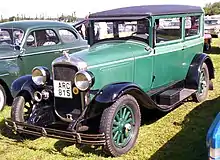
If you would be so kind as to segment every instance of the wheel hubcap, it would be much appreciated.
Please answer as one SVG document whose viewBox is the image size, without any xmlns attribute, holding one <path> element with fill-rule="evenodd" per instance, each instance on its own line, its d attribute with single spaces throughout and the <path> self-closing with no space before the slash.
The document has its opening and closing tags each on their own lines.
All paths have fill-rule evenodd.
<svg viewBox="0 0 220 160">
<path fill-rule="evenodd" d="M 131 139 L 132 138 L 135 124 L 134 115 L 132 110 L 128 105 L 124 105 L 122 106 L 121 106 L 117 113 L 115 115 L 112 127 L 112 135 L 114 143 L 116 146 L 121 148 L 127 145 L 128 143 Z"/>
<path fill-rule="evenodd" d="M 198 90 L 199 94 L 203 94 L 207 87 L 206 77 L 204 71 L 202 71 L 200 77 L 200 81 Z"/>
<path fill-rule="evenodd" d="M 4 100 L 4 94 L 2 90 L 0 90 L 0 110 L 2 110 L 4 106 L 4 102 L 5 98 Z"/>
</svg>

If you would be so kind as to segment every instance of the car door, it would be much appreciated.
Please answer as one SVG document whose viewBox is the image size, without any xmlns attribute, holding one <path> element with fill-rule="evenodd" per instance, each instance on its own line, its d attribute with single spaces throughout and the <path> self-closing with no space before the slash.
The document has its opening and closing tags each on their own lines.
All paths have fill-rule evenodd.
<svg viewBox="0 0 220 160">
<path fill-rule="evenodd" d="M 161 87 L 170 83 L 184 79 L 183 74 L 183 52 L 184 48 L 183 47 L 182 24 L 182 19 L 177 17 L 169 18 L 171 20 L 168 24 L 164 25 L 164 21 L 167 19 L 160 19 L 156 20 L 155 43 L 155 47 L 154 66 L 154 81 L 152 87 L 153 88 Z"/>
<path fill-rule="evenodd" d="M 203 47 L 204 39 L 202 31 L 203 29 L 203 18 L 199 15 L 195 16 L 194 14 L 193 16 L 189 16 L 185 18 L 186 23 L 184 24 L 188 24 L 190 25 L 185 25 L 185 31 L 184 52 L 184 56 L 183 60 L 185 65 L 184 66 L 184 72 L 186 76 L 191 63 L 195 55 L 195 54 L 204 52 L 203 51 Z"/>
<path fill-rule="evenodd" d="M 25 74 L 30 74 L 34 66 L 44 66 L 51 70 L 51 62 L 56 58 L 62 55 L 62 53 L 60 49 L 63 49 L 62 44 L 55 31 L 56 30 L 50 29 L 41 29 L 37 30 L 34 30 L 29 33 L 26 39 L 26 41 L 24 47 L 25 51 L 20 57 L 22 61 Z"/>
<path fill-rule="evenodd" d="M 149 47 L 145 47 L 148 45 L 146 44 L 140 45 L 135 44 L 137 45 L 133 45 L 132 47 L 134 50 L 135 63 L 134 66 L 135 66 L 134 73 L 134 82 L 140 86 L 145 92 L 150 90 L 151 88 L 153 77 L 153 57 L 154 53 L 152 49 Z M 147 48 L 149 49 L 146 49 Z"/>
</svg>

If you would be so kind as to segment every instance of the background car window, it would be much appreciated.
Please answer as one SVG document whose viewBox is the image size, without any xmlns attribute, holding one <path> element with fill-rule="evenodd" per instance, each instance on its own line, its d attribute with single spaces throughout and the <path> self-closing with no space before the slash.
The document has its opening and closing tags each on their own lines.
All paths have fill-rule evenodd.
<svg viewBox="0 0 220 160">
<path fill-rule="evenodd" d="M 171 18 L 167 19 L 156 19 L 155 21 L 156 37 L 156 43 L 159 43 L 169 41 L 181 39 L 181 19 L 179 18 Z"/>
<path fill-rule="evenodd" d="M 13 28 L 0 28 L 0 46 L 3 45 L 20 45 L 23 38 L 23 34 L 24 32 L 22 30 Z"/>
<path fill-rule="evenodd" d="M 34 31 L 30 33 L 26 41 L 27 46 L 32 47 L 46 46 L 51 45 L 55 45 L 59 43 L 59 40 L 56 34 L 53 30 L 36 30 L 38 31 Z"/>
<path fill-rule="evenodd" d="M 75 35 L 76 34 L 70 31 L 65 29 L 61 29 L 60 31 L 59 29 L 59 32 L 61 39 L 64 43 L 72 43 L 76 41 L 77 40 L 77 36 Z"/>
<path fill-rule="evenodd" d="M 199 32 L 200 24 L 200 17 L 198 16 L 193 16 L 189 17 L 186 17 L 185 20 L 185 37 L 191 37 L 189 36 L 199 35 L 200 31 Z"/>
</svg>

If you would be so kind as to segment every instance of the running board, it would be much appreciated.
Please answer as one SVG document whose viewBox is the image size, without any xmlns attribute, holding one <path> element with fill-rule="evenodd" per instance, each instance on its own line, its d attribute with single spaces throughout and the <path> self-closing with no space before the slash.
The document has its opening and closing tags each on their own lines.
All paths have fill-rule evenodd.
<svg viewBox="0 0 220 160">
<path fill-rule="evenodd" d="M 162 109 L 161 110 L 167 111 L 172 109 L 178 105 L 183 101 L 189 97 L 193 94 L 196 93 L 197 90 L 184 88 L 180 89 L 182 88 L 178 88 L 174 90 L 168 90 L 160 94 L 158 98 L 159 99 L 158 103 L 158 107 Z M 161 100 L 168 99 L 166 98 L 170 98 L 168 102 L 166 100 L 165 102 Z M 170 102 L 170 104 L 167 103 Z M 164 104 L 165 103 L 167 104 Z"/>
</svg>

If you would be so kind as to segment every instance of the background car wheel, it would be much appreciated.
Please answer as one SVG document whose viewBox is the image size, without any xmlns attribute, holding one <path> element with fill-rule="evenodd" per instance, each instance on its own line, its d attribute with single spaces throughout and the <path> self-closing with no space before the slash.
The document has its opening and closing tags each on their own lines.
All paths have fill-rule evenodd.
<svg viewBox="0 0 220 160">
<path fill-rule="evenodd" d="M 3 110 L 6 103 L 6 94 L 4 89 L 2 85 L 0 85 L 0 111 Z"/>
<path fill-rule="evenodd" d="M 193 97 L 194 101 L 198 102 L 202 102 L 203 101 L 207 98 L 209 87 L 210 80 L 209 79 L 209 73 L 207 65 L 204 62 L 201 68 L 201 71 L 199 80 L 199 84 L 197 92 L 193 95 Z"/>
<path fill-rule="evenodd" d="M 125 95 L 120 98 L 111 106 L 105 109 L 102 115 L 100 125 L 100 133 L 105 133 L 106 137 L 106 144 L 103 149 L 104 149 L 105 153 L 112 156 L 119 156 L 128 152 L 135 145 L 137 138 L 139 130 L 141 120 L 141 116 L 139 106 L 135 98 L 130 95 Z"/>
</svg>

